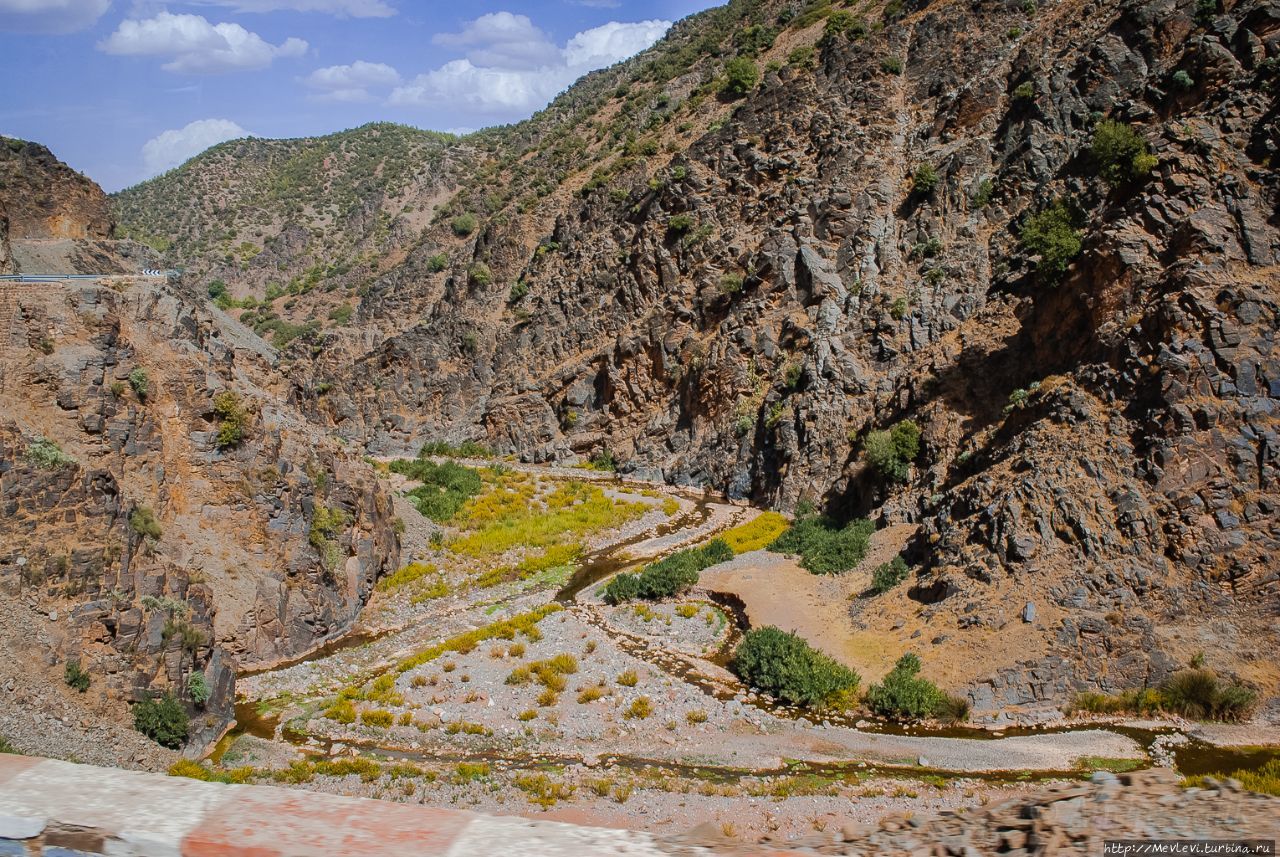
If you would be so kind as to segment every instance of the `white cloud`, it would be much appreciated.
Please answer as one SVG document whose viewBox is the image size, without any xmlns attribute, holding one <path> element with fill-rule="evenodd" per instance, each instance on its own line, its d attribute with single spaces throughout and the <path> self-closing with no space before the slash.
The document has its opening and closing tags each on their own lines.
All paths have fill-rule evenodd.
<svg viewBox="0 0 1280 857">
<path fill-rule="evenodd" d="M 371 100 L 370 89 L 384 89 L 392 87 L 402 82 L 399 73 L 391 66 L 380 63 L 372 63 L 361 60 L 348 65 L 332 66 L 315 70 L 303 80 L 304 85 L 315 91 L 315 98 L 322 100 L 354 102 Z"/>
<path fill-rule="evenodd" d="M 92 25 L 106 12 L 110 5 L 110 0 L 0 0 L 0 31 L 62 34 L 82 30 Z"/>
<path fill-rule="evenodd" d="M 116 31 L 98 45 L 99 49 L 111 54 L 135 56 L 155 56 L 171 58 L 162 66 L 166 71 L 195 74 L 205 74 L 264 68 L 278 57 L 296 57 L 304 54 L 308 46 L 304 40 L 291 37 L 279 45 L 272 45 L 238 24 L 224 23 L 214 25 L 200 15 L 174 14 L 162 11 L 153 17 L 141 20 L 129 19 L 122 21 Z"/>
<path fill-rule="evenodd" d="M 433 106 L 447 104 L 477 113 L 512 118 L 542 107 L 576 79 L 591 70 L 614 64 L 652 45 L 672 26 L 670 21 L 653 20 L 630 23 L 613 22 L 576 34 L 562 47 L 558 47 L 525 16 L 502 12 L 484 15 L 469 24 L 461 33 L 437 35 L 436 43 L 466 48 L 465 55 L 393 89 L 389 103 L 402 106 Z"/>
<path fill-rule="evenodd" d="M 213 145 L 228 140 L 248 136 L 248 132 L 236 123 L 225 119 L 204 119 L 191 122 L 180 129 L 167 130 L 145 143 L 142 148 L 143 161 L 148 176 L 153 176 L 177 166 Z"/>
<path fill-rule="evenodd" d="M 436 44 L 467 47 L 466 59 L 475 66 L 511 70 L 536 69 L 557 63 L 560 57 L 559 51 L 544 32 L 535 26 L 527 16 L 502 11 L 486 14 L 468 24 L 460 34 L 438 34 L 432 38 Z"/>
<path fill-rule="evenodd" d="M 389 17 L 396 14 L 396 9 L 381 0 L 202 0 L 201 5 L 212 5 L 230 8 L 239 12 L 261 13 L 279 11 L 311 12 L 329 14 L 339 17 L 366 18 L 375 17 Z"/>
</svg>

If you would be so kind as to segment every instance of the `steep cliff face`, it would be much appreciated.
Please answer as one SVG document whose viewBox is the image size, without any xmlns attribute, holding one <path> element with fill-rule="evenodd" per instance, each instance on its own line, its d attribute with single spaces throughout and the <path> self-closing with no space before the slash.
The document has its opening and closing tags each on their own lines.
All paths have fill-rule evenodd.
<svg viewBox="0 0 1280 857">
<path fill-rule="evenodd" d="M 0 137 L 0 195 L 6 199 L 12 239 L 104 239 L 113 237 L 115 215 L 109 200 L 98 186 L 60 161 L 45 147 L 36 143 Z"/>
<path fill-rule="evenodd" d="M 134 699 L 153 690 L 170 689 L 185 697 L 192 671 L 202 670 L 212 693 L 193 739 L 213 736 L 231 714 L 235 668 L 295 655 L 351 624 L 378 578 L 397 566 L 399 549 L 388 496 L 360 458 L 309 426 L 256 381 L 272 356 L 241 329 L 189 303 L 178 288 L 137 283 L 111 288 L 97 285 L 4 287 L 12 321 L 3 361 L 4 418 L 0 423 L 0 486 L 8 516 L 0 576 L 6 594 L 29 599 L 56 620 L 56 661 L 77 660 L 117 698 Z"/>
<path fill-rule="evenodd" d="M 292 343 L 291 400 L 316 421 L 375 451 L 404 451 L 428 438 L 477 439 L 532 460 L 571 459 L 609 449 L 627 471 L 697 484 L 784 509 L 809 500 L 839 513 L 919 525 L 907 556 L 920 570 L 906 591 L 851 619 L 908 648 L 901 616 L 921 617 L 934 633 L 926 657 L 985 665 L 971 695 L 981 706 L 1060 699 L 1075 689 L 1128 687 L 1158 680 L 1200 648 L 1222 652 L 1221 667 L 1275 688 L 1277 504 L 1278 299 L 1277 71 L 1280 66 L 1280 7 L 1273 1 L 1128 0 L 1120 3 L 915 2 L 849 7 L 740 1 L 681 23 L 664 42 L 626 64 L 589 77 L 529 123 L 462 142 L 480 161 L 402 260 L 366 282 L 352 329 L 311 332 Z M 868 434 L 909 419 L 923 430 L 923 451 L 897 480 L 867 465 Z M 763 80 L 727 85 L 727 56 L 751 59 Z M 1109 127 L 1129 136 L 1119 160 L 1098 141 Z M 1027 240 L 1049 222 L 1053 241 Z"/>
</svg>

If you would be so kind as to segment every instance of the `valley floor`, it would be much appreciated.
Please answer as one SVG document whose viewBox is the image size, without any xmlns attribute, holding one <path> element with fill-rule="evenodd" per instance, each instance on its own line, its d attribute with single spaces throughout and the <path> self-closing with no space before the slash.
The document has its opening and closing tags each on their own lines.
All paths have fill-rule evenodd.
<svg viewBox="0 0 1280 857">
<path fill-rule="evenodd" d="M 657 486 L 621 482 L 597 473 L 502 466 L 486 471 L 484 491 L 441 528 L 399 496 L 409 571 L 385 581 L 353 633 L 302 661 L 240 678 L 239 728 L 220 744 L 213 755 L 223 778 L 283 782 L 322 791 L 678 834 L 701 824 L 736 839 L 791 839 L 899 813 L 975 806 L 1027 791 L 1040 781 L 1072 779 L 1097 769 L 1126 770 L 1151 764 L 1147 749 L 1157 733 L 1100 727 L 1010 731 L 899 729 L 855 718 L 818 718 L 770 702 L 744 687 L 724 665 L 739 632 L 735 598 L 751 625 L 773 624 L 798 633 L 875 681 L 904 649 L 853 628 L 848 601 L 869 582 L 870 567 L 896 553 L 905 534 L 898 529 L 882 531 L 862 567 L 842 577 L 814 577 L 780 555 L 756 550 L 705 571 L 697 590 L 669 602 L 608 606 L 599 595 L 612 574 L 749 523 L 758 511 Z M 582 560 L 543 569 L 559 550 Z M 399 495 L 414 485 L 388 473 Z"/>
</svg>

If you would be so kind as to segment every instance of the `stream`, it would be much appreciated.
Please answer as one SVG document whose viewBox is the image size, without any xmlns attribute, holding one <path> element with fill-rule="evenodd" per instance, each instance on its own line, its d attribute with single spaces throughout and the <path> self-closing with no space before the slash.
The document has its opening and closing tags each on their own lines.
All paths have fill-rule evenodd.
<svg viewBox="0 0 1280 857">
<path fill-rule="evenodd" d="M 883 735 L 987 741 L 1010 737 L 1070 733 L 1093 727 L 1129 737 L 1149 753 L 1158 738 L 1178 733 L 1174 727 L 1144 729 L 1108 724 L 1049 727 L 1008 727 L 996 730 L 965 726 L 923 727 L 837 713 L 819 713 L 779 703 L 744 686 L 728 669 L 736 643 L 749 628 L 741 599 L 727 593 L 703 592 L 694 596 L 712 603 L 728 618 L 728 633 L 715 652 L 701 657 L 659 648 L 643 637 L 613 626 L 599 606 L 579 601 L 580 594 L 616 574 L 642 565 L 655 557 L 632 557 L 628 550 L 646 542 L 658 542 L 661 554 L 683 546 L 688 539 L 671 539 L 688 531 L 700 541 L 712 537 L 719 527 L 700 532 L 711 519 L 718 500 L 704 493 L 665 489 L 694 503 L 656 528 L 591 552 L 553 598 L 582 620 L 605 632 L 622 651 L 722 702 L 735 701 L 778 718 L 825 728 L 836 727 Z M 799 772 L 837 778 L 861 778 L 872 774 L 919 777 L 923 775 L 1002 782 L 1063 777 L 1063 771 L 962 772 L 868 762 L 818 763 L 759 770 L 701 766 L 629 755 L 604 755 L 600 765 L 628 769 L 655 769 L 705 779 L 779 776 Z M 552 765 L 581 763 L 582 758 L 569 755 L 526 755 L 486 751 L 453 754 L 350 741 L 343 742 L 357 751 L 389 760 L 446 763 L 484 760 L 503 770 L 536 770 Z M 1280 748 L 1225 748 L 1193 740 L 1172 749 L 1176 767 L 1185 775 L 1256 769 L 1280 757 Z M 256 700 L 239 700 L 235 706 L 236 726 L 216 746 L 209 758 L 216 764 L 239 735 L 248 735 L 265 740 L 284 740 L 310 753 L 328 751 L 328 745 L 281 726 L 280 713 L 261 714 Z M 366 645 L 400 629 L 391 629 L 373 633 L 359 629 L 326 641 L 312 651 L 265 668 L 242 672 L 241 676 L 259 675 L 326 658 L 350 648 Z"/>
</svg>

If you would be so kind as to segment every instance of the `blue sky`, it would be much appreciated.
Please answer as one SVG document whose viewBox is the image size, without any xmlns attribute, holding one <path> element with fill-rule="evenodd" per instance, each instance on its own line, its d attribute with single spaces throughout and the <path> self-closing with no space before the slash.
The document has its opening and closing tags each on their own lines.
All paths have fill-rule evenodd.
<svg viewBox="0 0 1280 857">
<path fill-rule="evenodd" d="M 8 84 L 0 106 L 0 134 L 38 141 L 112 192 L 169 168 L 220 140 L 238 136 L 287 137 L 321 134 L 381 119 L 430 129 L 460 131 L 525 118 L 581 74 L 629 56 L 656 40 L 672 21 L 715 4 L 715 0 L 472 0 L 454 3 L 401 0 L 213 0 L 162 4 L 143 0 L 0 0 L 0 73 Z"/>
</svg>

